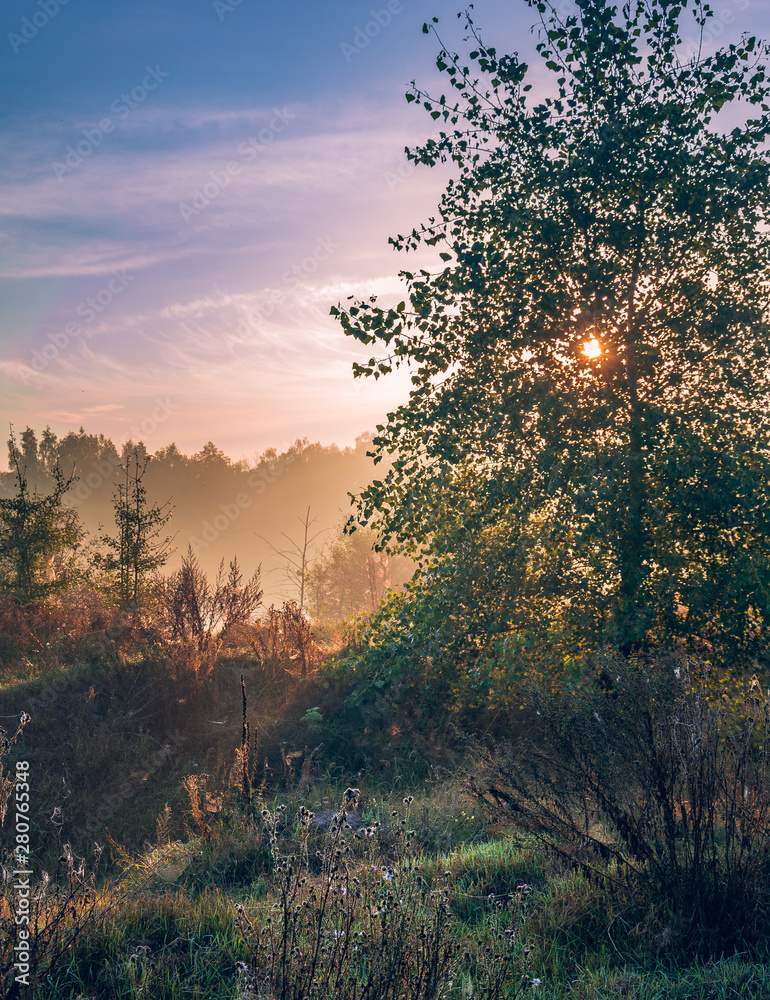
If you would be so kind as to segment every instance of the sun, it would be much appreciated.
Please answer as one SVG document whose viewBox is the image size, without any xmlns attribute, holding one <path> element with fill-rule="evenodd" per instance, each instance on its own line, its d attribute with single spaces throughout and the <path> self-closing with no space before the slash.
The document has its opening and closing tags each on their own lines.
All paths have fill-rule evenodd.
<svg viewBox="0 0 770 1000">
<path fill-rule="evenodd" d="M 596 338 L 593 339 L 584 343 L 582 351 L 587 358 L 592 359 L 599 357 L 602 352 L 601 346 Z"/>
</svg>

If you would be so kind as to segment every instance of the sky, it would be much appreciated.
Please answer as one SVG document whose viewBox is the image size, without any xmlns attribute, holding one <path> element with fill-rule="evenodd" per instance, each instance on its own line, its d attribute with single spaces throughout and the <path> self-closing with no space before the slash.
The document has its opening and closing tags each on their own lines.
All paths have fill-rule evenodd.
<svg viewBox="0 0 770 1000">
<path fill-rule="evenodd" d="M 438 0 L 345 0 L 334 2 L 239 0 L 7 0 L 0 13 L 0 418 L 5 427 L 103 432 L 117 443 L 142 439 L 151 451 L 173 442 L 190 454 L 211 439 L 236 461 L 301 438 L 347 446 L 408 396 L 406 372 L 374 382 L 352 379 L 351 365 L 365 350 L 347 339 L 328 311 L 350 294 L 399 300 L 398 270 L 414 262 L 393 252 L 387 237 L 409 230 L 432 214 L 451 171 L 413 167 L 403 149 L 432 135 L 432 119 L 403 98 L 411 80 L 436 94 L 445 89 L 435 66 L 438 43 L 420 27 L 435 15 L 447 47 L 465 52 L 460 5 Z M 532 28 L 537 16 L 522 0 L 477 0 L 472 15 L 486 42 L 536 61 Z M 769 0 L 714 0 L 713 45 L 738 40 L 744 30 L 770 36 Z"/>
</svg>

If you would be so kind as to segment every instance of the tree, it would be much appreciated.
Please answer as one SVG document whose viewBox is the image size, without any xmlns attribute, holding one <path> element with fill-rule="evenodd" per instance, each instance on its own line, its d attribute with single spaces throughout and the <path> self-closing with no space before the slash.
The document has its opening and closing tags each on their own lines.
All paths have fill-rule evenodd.
<svg viewBox="0 0 770 1000">
<path fill-rule="evenodd" d="M 48 495 L 29 488 L 23 454 L 17 447 L 12 430 L 9 448 L 17 485 L 16 496 L 0 499 L 0 588 L 9 596 L 23 603 L 27 603 L 59 589 L 64 581 L 56 578 L 53 567 L 54 557 L 64 549 L 76 545 L 82 535 L 75 511 L 65 506 L 64 497 L 74 480 L 74 476 L 66 477 L 57 463 L 52 470 L 53 490 Z M 28 454 L 30 438 L 28 434 L 24 440 Z"/>
<path fill-rule="evenodd" d="M 38 442 L 34 430 L 27 425 L 21 436 L 21 449 L 17 446 L 13 432 L 8 442 L 9 464 L 15 466 L 20 462 L 24 467 L 26 476 L 37 476 L 43 471 L 38 450 Z"/>
<path fill-rule="evenodd" d="M 285 533 L 281 533 L 291 548 L 279 549 L 263 538 L 275 554 L 281 556 L 285 561 L 284 572 L 287 580 L 297 589 L 299 597 L 299 608 L 303 611 L 305 603 L 305 592 L 310 563 L 309 549 L 313 543 L 326 529 L 321 530 L 309 536 L 310 527 L 315 523 L 316 519 L 310 519 L 310 507 L 308 506 L 305 519 L 298 517 L 303 529 L 302 543 L 297 543 Z"/>
<path fill-rule="evenodd" d="M 46 470 L 52 472 L 58 460 L 58 443 L 56 434 L 52 431 L 49 425 L 46 425 L 41 437 L 38 449 L 40 461 Z"/>
<path fill-rule="evenodd" d="M 410 400 L 390 414 L 374 440 L 375 461 L 394 453 L 392 469 L 360 495 L 358 517 L 400 541 L 464 568 L 456 554 L 503 530 L 507 540 L 505 608 L 491 631 L 558 622 L 631 653 L 652 638 L 698 635 L 742 657 L 766 647 L 770 622 L 770 562 L 768 306 L 770 187 L 767 45 L 749 37 L 714 54 L 680 60 L 680 19 L 687 0 L 636 0 L 619 11 L 607 0 L 584 0 L 566 17 L 552 4 L 527 0 L 540 16 L 539 54 L 555 83 L 549 95 L 533 99 L 528 65 L 483 43 L 471 22 L 469 65 L 442 45 L 437 63 L 456 95 L 433 98 L 413 85 L 406 99 L 423 106 L 443 130 L 408 156 L 427 166 L 451 160 L 458 169 L 430 223 L 391 240 L 398 251 L 437 248 L 442 262 L 435 270 L 400 271 L 408 292 L 399 304 L 384 308 L 373 298 L 333 309 L 346 334 L 385 353 L 353 368 L 356 375 L 377 378 L 406 363 L 413 368 Z M 722 126 L 722 109 L 737 101 L 752 114 L 741 127 Z M 691 11 L 702 33 L 713 13 L 698 2 Z"/>
<path fill-rule="evenodd" d="M 390 588 L 404 583 L 414 574 L 415 564 L 402 556 L 393 556 L 376 548 L 377 538 L 373 530 L 361 529 L 346 534 L 341 528 L 309 565 L 306 575 L 308 605 L 314 617 L 327 620 L 341 619 L 360 612 L 375 612 Z"/>
<path fill-rule="evenodd" d="M 57 452 L 59 460 L 65 468 L 72 466 L 85 473 L 95 467 L 102 467 L 108 465 L 115 469 L 118 465 L 118 455 L 113 442 L 102 434 L 87 434 L 82 426 L 78 432 L 71 431 L 58 441 Z"/>
<path fill-rule="evenodd" d="M 199 452 L 192 456 L 193 461 L 199 463 L 203 472 L 211 473 L 222 472 L 230 467 L 232 463 L 222 450 L 216 447 L 213 442 L 208 441 Z"/>
<path fill-rule="evenodd" d="M 136 607 L 139 601 L 142 582 L 147 575 L 164 564 L 170 553 L 171 536 L 159 538 L 171 515 L 173 508 L 169 509 L 170 500 L 162 505 L 154 504 L 148 507 L 145 487 L 142 483 L 149 459 L 146 455 L 141 461 L 136 450 L 119 468 L 123 475 L 123 481 L 115 484 L 116 488 L 113 494 L 114 515 L 118 533 L 116 537 L 102 535 L 102 542 L 112 551 L 106 562 L 106 568 L 118 572 L 118 592 L 121 600 Z"/>
</svg>

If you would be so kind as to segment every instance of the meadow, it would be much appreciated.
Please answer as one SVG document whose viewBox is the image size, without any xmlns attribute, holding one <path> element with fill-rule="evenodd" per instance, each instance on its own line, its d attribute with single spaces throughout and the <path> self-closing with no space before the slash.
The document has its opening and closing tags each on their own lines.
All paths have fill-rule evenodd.
<svg viewBox="0 0 770 1000">
<path fill-rule="evenodd" d="M 39 998 L 412 998 L 447 997 L 706 998 L 770 996 L 767 966 L 768 793 L 764 737 L 769 702 L 755 681 L 740 698 L 690 666 L 627 664 L 609 699 L 595 663 L 595 680 L 565 702 L 541 685 L 496 710 L 446 700 L 440 712 L 428 678 L 407 693 L 379 689 L 370 697 L 354 696 L 357 631 L 341 623 L 317 623 L 309 644 L 299 647 L 289 604 L 252 620 L 202 658 L 198 650 L 168 637 L 160 611 L 122 611 L 96 592 L 73 589 L 28 607 L 3 603 L 0 714 L 4 721 L 2 774 L 13 782 L 18 761 L 28 761 L 30 877 L 28 986 L 17 967 L 19 897 L 12 853 L 19 812 L 10 784 L 4 834 L 0 968 L 4 996 Z M 628 770 L 633 738 L 644 748 L 644 698 L 633 684 L 652 685 L 661 703 L 664 678 L 672 710 L 655 715 L 659 736 L 650 736 L 653 770 Z M 683 726 L 700 740 L 671 743 Z M 594 720 L 599 689 L 607 719 Z"/>
</svg>

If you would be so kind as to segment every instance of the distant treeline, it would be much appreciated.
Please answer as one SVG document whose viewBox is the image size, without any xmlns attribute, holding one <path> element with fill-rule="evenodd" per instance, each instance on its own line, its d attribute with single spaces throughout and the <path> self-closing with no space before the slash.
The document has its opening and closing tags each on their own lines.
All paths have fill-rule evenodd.
<svg viewBox="0 0 770 1000">
<path fill-rule="evenodd" d="M 127 457 L 149 458 L 144 482 L 149 504 L 170 501 L 174 509 L 168 528 L 175 547 L 166 568 L 175 569 L 191 544 L 205 572 L 214 574 L 221 560 L 236 557 L 247 576 L 261 564 L 266 601 L 298 598 L 297 587 L 285 572 L 292 569 L 288 554 L 304 544 L 304 521 L 310 508 L 310 539 L 307 555 L 315 564 L 315 591 L 308 590 L 308 599 L 329 613 L 364 609 L 375 600 L 374 590 L 406 581 L 414 568 L 410 560 L 367 555 L 374 539 L 368 531 L 354 541 L 342 538 L 340 529 L 350 512 L 350 495 L 364 488 L 373 476 L 373 462 L 367 455 L 372 435 L 359 435 L 354 447 L 325 446 L 300 438 L 283 453 L 271 448 L 255 456 L 253 461 L 233 461 L 210 441 L 196 454 L 184 455 L 173 443 L 149 455 L 143 442 L 128 441 L 119 449 L 104 434 L 88 434 L 82 427 L 60 438 L 47 426 L 40 436 L 28 426 L 16 439 L 17 454 L 31 488 L 46 493 L 57 461 L 66 475 L 76 475 L 66 500 L 76 510 L 84 529 L 95 539 L 113 528 L 113 492 Z M 5 497 L 13 495 L 17 481 L 13 471 L 0 474 L 0 491 Z M 318 576 L 337 578 L 336 590 L 328 579 L 322 588 Z M 14 446 L 9 442 L 9 464 L 14 469 Z M 356 583 L 342 578 L 356 572 L 362 578 Z M 354 572 L 355 560 L 363 564 Z"/>
</svg>

